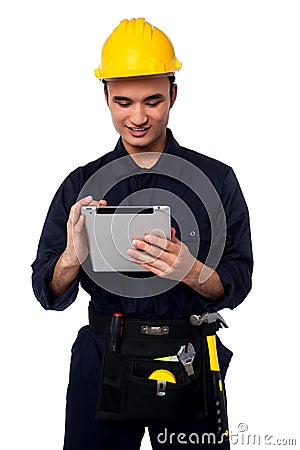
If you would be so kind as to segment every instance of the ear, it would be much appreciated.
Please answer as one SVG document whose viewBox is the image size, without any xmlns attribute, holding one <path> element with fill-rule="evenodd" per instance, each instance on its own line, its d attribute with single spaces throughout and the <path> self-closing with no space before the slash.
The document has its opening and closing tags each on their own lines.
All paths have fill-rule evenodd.
<svg viewBox="0 0 300 450">
<path fill-rule="evenodd" d="M 177 97 L 177 84 L 173 84 L 172 89 L 172 95 L 171 99 L 170 108 L 172 108 L 174 104 Z"/>
</svg>

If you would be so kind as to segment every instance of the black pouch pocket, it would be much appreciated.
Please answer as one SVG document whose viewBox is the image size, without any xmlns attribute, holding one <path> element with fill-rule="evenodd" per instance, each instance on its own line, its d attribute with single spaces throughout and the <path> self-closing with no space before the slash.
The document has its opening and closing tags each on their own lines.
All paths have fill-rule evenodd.
<svg viewBox="0 0 300 450">
<path fill-rule="evenodd" d="M 139 418 L 145 420 L 181 420 L 196 417 L 200 418 L 206 416 L 206 390 L 205 379 L 203 375 L 202 367 L 197 369 L 195 374 L 189 377 L 181 364 L 176 362 L 153 364 L 153 362 L 137 361 L 133 362 L 133 374 L 128 376 L 126 396 L 126 416 L 131 419 Z M 176 379 L 176 383 L 165 382 L 158 380 L 152 380 L 147 377 L 148 373 L 160 369 L 167 370 L 174 374 Z"/>
<path fill-rule="evenodd" d="M 124 380 L 126 379 L 130 361 L 128 358 L 116 353 L 109 351 L 106 347 L 104 354 L 100 379 L 100 387 L 97 405 L 97 416 L 99 419 L 118 420 L 122 420 L 123 416 L 124 392 Z"/>
<path fill-rule="evenodd" d="M 121 354 L 112 352 L 108 348 L 105 353 L 101 377 L 99 398 L 97 409 L 97 418 L 107 420 L 180 420 L 194 418 L 201 418 L 207 416 L 206 381 L 204 365 L 204 357 L 199 351 L 194 361 L 195 374 L 188 376 L 183 366 L 180 362 L 163 361 L 125 356 Z M 175 376 L 176 383 L 160 380 L 149 379 L 150 374 L 157 370 L 167 370 Z"/>
</svg>

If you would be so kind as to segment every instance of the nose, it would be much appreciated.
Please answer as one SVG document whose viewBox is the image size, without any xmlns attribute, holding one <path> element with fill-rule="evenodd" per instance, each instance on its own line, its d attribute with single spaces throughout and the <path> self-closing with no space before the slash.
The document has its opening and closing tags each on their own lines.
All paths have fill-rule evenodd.
<svg viewBox="0 0 300 450">
<path fill-rule="evenodd" d="M 130 119 L 133 125 L 136 126 L 142 126 L 146 124 L 148 120 L 148 118 L 145 109 L 143 105 L 138 104 L 136 105 L 135 105 L 131 112 L 131 116 Z"/>
</svg>

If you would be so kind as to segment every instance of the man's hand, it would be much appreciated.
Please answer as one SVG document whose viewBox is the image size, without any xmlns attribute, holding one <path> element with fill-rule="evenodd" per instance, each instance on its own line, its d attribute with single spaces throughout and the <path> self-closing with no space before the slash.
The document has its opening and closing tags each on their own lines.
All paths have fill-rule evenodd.
<svg viewBox="0 0 300 450">
<path fill-rule="evenodd" d="M 84 262 L 88 255 L 88 249 L 86 237 L 84 228 L 84 224 L 85 216 L 81 212 L 81 208 L 84 206 L 106 206 L 107 204 L 106 200 L 95 201 L 92 196 L 87 196 L 76 203 L 72 206 L 67 224 L 67 245 L 64 254 L 64 259 L 72 265 L 79 265 Z"/>
<path fill-rule="evenodd" d="M 190 252 L 187 246 L 175 237 L 176 231 L 172 226 L 171 231 L 171 240 L 150 234 L 144 236 L 144 240 L 138 239 L 134 239 L 132 242 L 134 249 L 128 249 L 127 252 L 131 257 L 132 261 L 142 266 L 156 275 L 162 277 L 183 282 L 205 297 L 211 299 L 217 299 L 224 295 L 224 289 L 220 278 L 217 272 L 196 259 Z"/>
<path fill-rule="evenodd" d="M 187 246 L 180 241 L 175 235 L 176 233 L 175 228 L 171 227 L 171 240 L 151 234 L 145 235 L 144 240 L 135 239 L 131 242 L 135 249 L 128 249 L 127 253 L 131 256 L 132 261 L 146 268 L 156 275 L 170 279 L 179 281 L 183 281 L 192 268 L 196 260 L 194 256 L 192 256 Z"/>
<path fill-rule="evenodd" d="M 53 276 L 50 284 L 50 288 L 53 294 L 58 297 L 64 293 L 78 274 L 80 268 L 80 264 L 84 262 L 88 255 L 88 248 L 85 234 L 84 225 L 85 216 L 81 212 L 81 207 L 86 206 L 106 206 L 107 204 L 106 200 L 95 201 L 92 196 L 88 196 L 75 203 L 71 208 L 67 225 L 67 243 L 66 248 L 55 265 Z"/>
</svg>

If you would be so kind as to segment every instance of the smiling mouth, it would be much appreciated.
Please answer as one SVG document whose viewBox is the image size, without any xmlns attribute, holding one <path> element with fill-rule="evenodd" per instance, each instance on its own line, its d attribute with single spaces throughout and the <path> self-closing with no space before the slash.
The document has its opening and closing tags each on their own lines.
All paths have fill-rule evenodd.
<svg viewBox="0 0 300 450">
<path fill-rule="evenodd" d="M 148 131 L 151 127 L 152 126 L 142 127 L 132 127 L 126 126 L 130 131 L 135 132 L 141 132 Z"/>
</svg>

